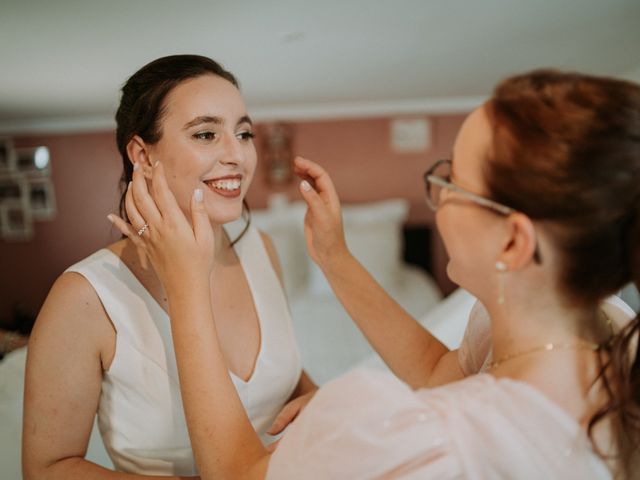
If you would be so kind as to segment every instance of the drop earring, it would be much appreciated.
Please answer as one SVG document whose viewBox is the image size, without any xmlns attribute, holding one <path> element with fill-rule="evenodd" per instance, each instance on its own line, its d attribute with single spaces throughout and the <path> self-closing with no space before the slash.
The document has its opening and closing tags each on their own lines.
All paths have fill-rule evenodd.
<svg viewBox="0 0 640 480">
<path fill-rule="evenodd" d="M 504 274 L 507 270 L 507 265 L 501 261 L 497 261 L 495 265 L 496 270 L 498 273 L 498 296 L 497 301 L 499 305 L 503 305 L 505 303 L 504 284 Z"/>
</svg>

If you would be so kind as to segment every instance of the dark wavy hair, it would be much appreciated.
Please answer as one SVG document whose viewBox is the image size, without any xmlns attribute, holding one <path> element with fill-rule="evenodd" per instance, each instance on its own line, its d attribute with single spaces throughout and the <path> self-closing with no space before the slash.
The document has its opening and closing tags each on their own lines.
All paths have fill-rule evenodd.
<svg viewBox="0 0 640 480">
<path fill-rule="evenodd" d="M 162 138 L 161 124 L 166 108 L 164 100 L 171 91 L 184 81 L 205 75 L 213 75 L 223 78 L 239 89 L 239 85 L 233 74 L 226 70 L 218 63 L 207 57 L 196 55 L 173 55 L 159 58 L 145 65 L 130 77 L 122 88 L 120 104 L 115 116 L 116 124 L 116 141 L 123 163 L 123 171 L 120 181 L 121 196 L 119 206 L 121 216 L 126 219 L 125 198 L 127 187 L 132 178 L 133 166 L 127 152 L 127 145 L 136 134 L 148 144 L 155 144 Z M 250 224 L 250 208 L 246 201 L 243 201 L 243 217 L 246 223 L 244 228 L 238 237 L 231 242 L 232 246 L 244 235 Z"/>
<path fill-rule="evenodd" d="M 560 289 L 574 304 L 596 308 L 600 302 L 631 281 L 640 287 L 640 86 L 621 80 L 548 70 L 539 70 L 510 78 L 498 85 L 486 107 L 493 132 L 493 149 L 484 173 L 491 197 L 524 213 L 533 219 L 546 221 L 560 253 L 561 270 Z M 640 443 L 640 359 L 634 342 L 640 331 L 640 317 L 636 316 L 600 352 L 600 372 L 593 384 L 602 382 L 609 399 L 589 421 L 588 433 L 593 442 L 593 426 L 607 417 L 613 418 L 617 439 L 617 453 L 625 475 L 629 475 L 633 463 L 637 462 Z"/>
</svg>

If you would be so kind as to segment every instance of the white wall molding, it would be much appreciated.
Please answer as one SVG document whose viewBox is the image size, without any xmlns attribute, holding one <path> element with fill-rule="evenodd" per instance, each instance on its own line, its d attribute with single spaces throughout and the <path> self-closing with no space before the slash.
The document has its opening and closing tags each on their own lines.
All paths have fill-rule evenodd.
<svg viewBox="0 0 640 480">
<path fill-rule="evenodd" d="M 466 114 L 483 103 L 487 97 L 479 96 L 465 97 L 398 100 L 398 101 L 323 103 L 259 106 L 249 106 L 250 114 L 255 122 L 280 121 L 307 121 L 349 118 L 366 118 L 383 116 L 410 115 Z M 75 133 L 98 131 L 111 131 L 115 129 L 115 121 L 112 114 L 102 116 L 85 116 L 9 121 L 0 121 L 0 134 L 11 135 Z"/>
<path fill-rule="evenodd" d="M 407 115 L 465 114 L 482 104 L 489 97 L 479 96 L 464 97 L 421 99 L 413 99 L 393 101 L 367 102 L 344 102 L 308 104 L 298 104 L 275 106 L 249 106 L 251 115 L 254 121 L 272 121 L 276 120 L 291 121 L 308 121 L 328 119 L 373 117 L 384 116 Z"/>
<path fill-rule="evenodd" d="M 116 125 L 113 115 L 94 116 L 57 117 L 52 117 L 44 119 L 28 119 L 12 121 L 0 121 L 0 134 L 9 135 L 48 134 L 67 133 L 76 133 L 108 131 L 114 130 Z"/>
</svg>

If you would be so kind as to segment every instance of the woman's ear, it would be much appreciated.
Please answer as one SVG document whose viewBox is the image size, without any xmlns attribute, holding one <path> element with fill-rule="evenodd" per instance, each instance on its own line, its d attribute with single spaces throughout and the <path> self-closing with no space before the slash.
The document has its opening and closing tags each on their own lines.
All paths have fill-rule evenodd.
<svg viewBox="0 0 640 480">
<path fill-rule="evenodd" d="M 507 219 L 508 237 L 503 247 L 499 260 L 508 266 L 508 270 L 512 271 L 521 269 L 533 262 L 534 254 L 536 250 L 537 242 L 536 233 L 533 223 L 529 217 L 521 213 L 517 212 L 509 215 Z"/>
<path fill-rule="evenodd" d="M 139 165 L 146 178 L 151 178 L 152 166 L 148 148 L 145 142 L 138 135 L 134 135 L 127 145 L 127 154 L 132 163 Z"/>
</svg>

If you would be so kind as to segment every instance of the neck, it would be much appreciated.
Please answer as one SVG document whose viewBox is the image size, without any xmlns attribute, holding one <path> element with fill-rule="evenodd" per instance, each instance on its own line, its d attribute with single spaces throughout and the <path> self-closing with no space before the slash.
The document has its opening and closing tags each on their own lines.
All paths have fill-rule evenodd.
<svg viewBox="0 0 640 480">
<path fill-rule="evenodd" d="M 591 343 L 602 343 L 610 337 L 608 326 L 598 307 L 578 307 L 569 303 L 555 291 L 529 287 L 520 292 L 512 287 L 505 292 L 505 303 L 489 302 L 485 304 L 492 320 L 493 352 L 494 360 L 508 355 L 542 346 L 548 343 L 563 344 L 586 342 Z"/>
<path fill-rule="evenodd" d="M 222 225 L 212 225 L 212 228 L 214 236 L 214 257 L 217 262 L 223 259 L 226 251 L 228 249 L 230 242 L 229 242 L 223 227 Z"/>
</svg>

